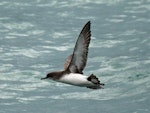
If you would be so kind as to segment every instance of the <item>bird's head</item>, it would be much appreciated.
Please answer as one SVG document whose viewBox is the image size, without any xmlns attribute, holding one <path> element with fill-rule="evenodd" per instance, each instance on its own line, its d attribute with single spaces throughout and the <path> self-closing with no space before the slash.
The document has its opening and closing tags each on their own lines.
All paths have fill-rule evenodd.
<svg viewBox="0 0 150 113">
<path fill-rule="evenodd" d="M 46 79 L 53 79 L 54 75 L 53 71 L 52 73 L 49 73 L 45 76 L 47 77 L 41 78 L 41 80 Z"/>
</svg>

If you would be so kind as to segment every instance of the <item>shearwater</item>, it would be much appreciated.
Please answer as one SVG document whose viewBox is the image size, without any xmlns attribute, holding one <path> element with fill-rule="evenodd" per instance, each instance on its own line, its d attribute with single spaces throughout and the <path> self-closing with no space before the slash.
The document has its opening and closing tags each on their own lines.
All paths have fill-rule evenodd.
<svg viewBox="0 0 150 113">
<path fill-rule="evenodd" d="M 88 21 L 83 28 L 78 38 L 74 49 L 73 54 L 70 55 L 67 59 L 65 64 L 64 65 L 64 70 L 62 71 L 57 71 L 49 73 L 48 73 L 46 77 L 42 78 L 41 79 L 41 80 L 46 79 L 51 79 L 55 81 L 60 82 L 77 86 L 90 88 L 93 89 L 101 89 L 104 84 L 99 82 L 101 81 L 93 74 L 92 74 L 89 76 L 84 75 L 83 72 L 84 69 L 86 65 L 88 53 L 88 49 L 91 38 L 91 23 L 92 22 Z"/>
</svg>

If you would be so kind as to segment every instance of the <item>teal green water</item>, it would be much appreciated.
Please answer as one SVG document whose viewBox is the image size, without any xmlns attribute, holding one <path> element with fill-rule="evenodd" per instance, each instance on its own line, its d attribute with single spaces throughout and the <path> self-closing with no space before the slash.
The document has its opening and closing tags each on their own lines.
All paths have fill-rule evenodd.
<svg viewBox="0 0 150 113">
<path fill-rule="evenodd" d="M 79 0 L 75 1 L 69 0 L 64 0 L 60 1 L 56 0 L 11 0 L 1 0 L 0 3 L 0 112 L 3 113 L 81 113 L 150 113 L 150 103 L 150 34 L 149 36 L 150 28 L 150 1 L 148 0 Z M 52 81 L 41 81 L 40 78 L 45 76 L 48 72 L 63 69 L 63 65 L 66 59 L 72 52 L 77 38 L 84 24 L 91 19 L 92 40 L 90 45 L 88 62 L 84 73 L 87 75 L 93 73 L 98 76 L 102 83 L 105 83 L 104 89 L 98 90 L 94 90 L 73 86 Z"/>
</svg>

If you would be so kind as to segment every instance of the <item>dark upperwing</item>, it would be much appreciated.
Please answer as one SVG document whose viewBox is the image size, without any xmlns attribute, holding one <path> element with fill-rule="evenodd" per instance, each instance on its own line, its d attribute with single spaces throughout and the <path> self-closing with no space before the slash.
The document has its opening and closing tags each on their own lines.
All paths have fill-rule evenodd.
<svg viewBox="0 0 150 113">
<path fill-rule="evenodd" d="M 82 74 L 87 62 L 88 50 L 89 45 L 91 38 L 90 21 L 88 21 L 83 28 L 77 40 L 72 56 L 71 54 L 66 61 L 65 65 L 64 66 L 65 70 L 68 70 L 73 73 L 80 73 Z"/>
</svg>

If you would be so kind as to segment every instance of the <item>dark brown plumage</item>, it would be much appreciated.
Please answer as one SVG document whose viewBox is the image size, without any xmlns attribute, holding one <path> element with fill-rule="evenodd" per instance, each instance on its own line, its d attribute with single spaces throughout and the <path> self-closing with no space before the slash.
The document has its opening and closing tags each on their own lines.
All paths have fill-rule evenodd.
<svg viewBox="0 0 150 113">
<path fill-rule="evenodd" d="M 82 74 L 87 62 L 88 50 L 89 44 L 91 39 L 91 35 L 90 26 L 91 25 L 90 21 L 88 22 L 87 22 L 85 26 L 83 28 L 81 32 L 82 33 L 80 33 L 75 46 L 72 56 L 69 57 L 68 62 L 71 57 L 70 64 L 64 68 L 69 67 L 65 70 L 68 70 L 73 73 L 80 73 Z"/>
<path fill-rule="evenodd" d="M 48 73 L 46 77 L 41 79 L 46 79 L 48 78 L 56 81 L 65 83 L 78 86 L 85 87 L 93 89 L 98 89 L 103 87 L 100 87 L 104 85 L 105 84 L 101 84 L 99 80 L 96 76 L 92 74 L 89 76 L 87 76 L 83 75 L 83 71 L 85 67 L 87 62 L 88 52 L 88 48 L 90 43 L 91 37 L 91 32 L 90 27 L 91 29 L 91 25 L 90 21 L 88 21 L 83 28 L 80 33 L 74 48 L 73 54 L 70 55 L 67 59 L 65 64 L 64 65 L 64 70 L 62 71 Z"/>
</svg>

